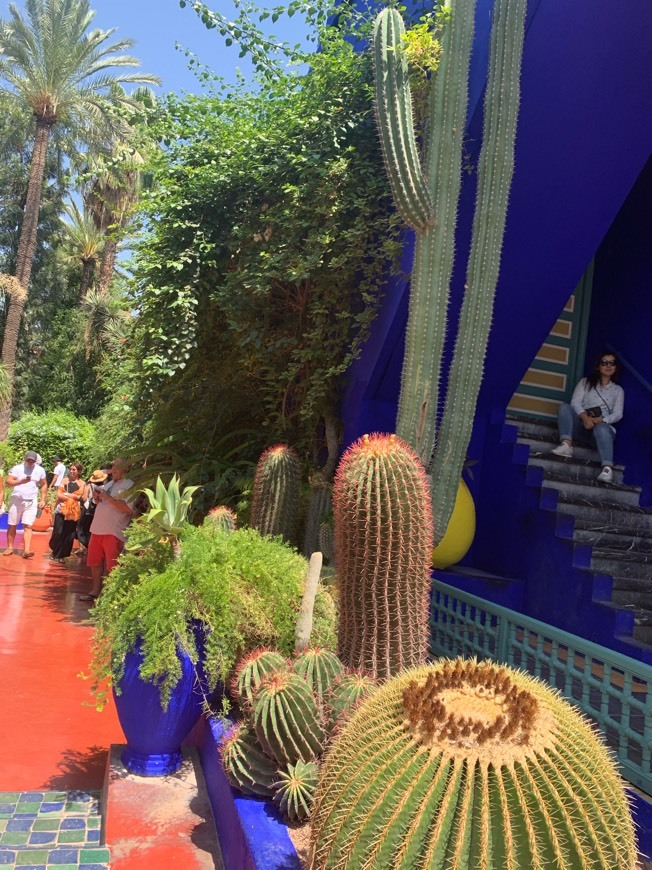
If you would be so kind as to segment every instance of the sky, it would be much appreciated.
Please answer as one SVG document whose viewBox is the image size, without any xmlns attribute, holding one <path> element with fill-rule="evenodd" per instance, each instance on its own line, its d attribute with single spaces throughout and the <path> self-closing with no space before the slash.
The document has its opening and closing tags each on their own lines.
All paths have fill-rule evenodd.
<svg viewBox="0 0 652 870">
<path fill-rule="evenodd" d="M 137 41 L 131 53 L 140 60 L 144 71 L 156 74 L 163 80 L 161 91 L 187 91 L 195 93 L 201 92 L 201 86 L 192 72 L 188 70 L 188 58 L 184 56 L 184 51 L 175 49 L 176 43 L 193 52 L 203 64 L 230 81 L 234 81 L 237 67 L 247 76 L 251 73 L 251 67 L 247 60 L 238 58 L 239 49 L 234 46 L 226 47 L 222 38 L 216 30 L 207 30 L 197 14 L 188 6 L 182 10 L 177 0 L 90 0 L 90 5 L 96 12 L 93 25 L 102 29 L 117 28 L 116 37 L 130 37 Z M 297 15 L 290 19 L 281 19 L 270 27 L 275 37 L 294 44 L 303 40 L 305 28 Z M 229 0 L 208 0 L 208 6 L 226 15 L 233 16 L 233 8 Z M 0 16 L 5 19 L 8 15 L 9 0 L 0 0 Z M 24 10 L 23 0 L 14 0 L 19 9 Z M 265 6 L 265 0 L 258 0 L 260 7 Z M 271 0 L 270 6 L 278 4 L 278 0 Z"/>
</svg>

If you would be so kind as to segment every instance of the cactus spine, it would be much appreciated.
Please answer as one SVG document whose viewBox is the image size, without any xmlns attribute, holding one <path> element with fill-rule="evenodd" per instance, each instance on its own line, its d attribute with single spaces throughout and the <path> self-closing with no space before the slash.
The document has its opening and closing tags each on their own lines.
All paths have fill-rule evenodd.
<svg viewBox="0 0 652 870">
<path fill-rule="evenodd" d="M 377 117 L 386 167 L 399 214 L 416 232 L 406 343 L 397 420 L 397 433 L 413 446 L 427 468 L 433 452 L 433 498 L 437 542 L 444 536 L 452 510 L 471 433 L 491 320 L 512 174 L 519 95 L 519 83 L 527 0 L 495 0 L 482 148 L 478 168 L 478 190 L 464 300 L 449 377 L 441 429 L 437 433 L 440 369 L 447 323 L 448 292 L 452 273 L 457 212 L 461 181 L 462 142 L 468 104 L 468 71 L 473 38 L 476 0 L 455 0 L 444 34 L 441 63 L 432 84 L 429 103 L 429 132 L 423 171 L 420 164 L 414 130 L 406 61 L 399 43 L 405 27 L 396 9 L 384 9 L 377 18 L 374 31 Z"/>
<path fill-rule="evenodd" d="M 344 675 L 336 679 L 331 685 L 325 697 L 328 712 L 327 729 L 331 735 L 335 730 L 363 700 L 370 696 L 377 689 L 377 683 L 366 675 L 353 673 Z"/>
<path fill-rule="evenodd" d="M 423 662 L 427 653 L 427 631 L 432 525 L 430 497 L 426 475 L 416 454 L 396 436 L 376 434 L 359 439 L 344 454 L 337 472 L 334 489 L 337 568 L 341 607 L 337 653 L 347 667 L 381 677 L 391 676 L 400 670 Z"/>
<path fill-rule="evenodd" d="M 306 681 L 296 674 L 287 672 L 276 672 L 263 679 L 255 699 L 253 709 L 253 724 L 256 735 L 265 752 L 275 758 L 278 764 L 293 763 L 300 759 L 304 761 L 314 760 L 321 752 L 325 735 L 321 724 L 319 711 L 314 697 Z"/>
<path fill-rule="evenodd" d="M 385 684 L 355 712 L 336 740 L 323 766 L 312 815 L 310 868 L 363 867 L 371 870 L 432 868 L 466 870 L 589 870 L 634 870 L 637 860 L 633 826 L 623 785 L 608 752 L 593 728 L 556 692 L 522 672 L 486 663 L 444 661 L 405 672 Z"/>
<path fill-rule="evenodd" d="M 269 448 L 261 455 L 255 474 L 251 511 L 251 526 L 264 535 L 272 536 L 281 535 L 289 543 L 295 543 L 300 498 L 301 472 L 299 457 L 295 451 L 286 445 L 278 444 Z"/>
</svg>

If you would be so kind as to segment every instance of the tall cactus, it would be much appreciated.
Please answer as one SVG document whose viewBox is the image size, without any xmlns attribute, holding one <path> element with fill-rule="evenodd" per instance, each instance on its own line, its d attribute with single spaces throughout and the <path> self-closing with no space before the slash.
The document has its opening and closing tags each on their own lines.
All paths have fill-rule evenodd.
<svg viewBox="0 0 652 870">
<path fill-rule="evenodd" d="M 514 146 L 519 99 L 519 84 L 527 0 L 495 0 L 482 148 L 478 166 L 478 189 L 464 299 L 447 386 L 440 431 L 436 431 L 440 406 L 439 385 L 447 324 L 448 297 L 454 258 L 456 221 L 461 182 L 462 146 L 467 113 L 469 64 L 473 40 L 476 0 L 456 0 L 452 5 L 442 44 L 442 59 L 430 91 L 428 142 L 422 168 L 413 125 L 411 95 L 407 75 L 407 63 L 400 45 L 405 26 L 397 9 L 384 9 L 377 17 L 374 31 L 377 119 L 386 167 L 399 214 L 416 233 L 405 353 L 396 428 L 398 435 L 413 446 L 425 467 L 432 466 L 436 540 L 441 540 L 450 519 L 470 437 L 490 327 L 514 160 Z"/>
<path fill-rule="evenodd" d="M 551 688 L 524 673 L 489 663 L 444 661 L 405 672 L 386 683 L 358 708 L 334 741 L 321 772 L 311 819 L 311 852 L 308 866 L 314 870 L 362 866 L 371 870 L 430 868 L 465 870 L 634 870 L 637 863 L 634 830 L 624 789 L 610 754 L 591 725 Z"/>
<path fill-rule="evenodd" d="M 262 534 L 271 536 L 282 535 L 285 541 L 294 545 L 296 536 L 300 502 L 301 472 L 300 462 L 296 451 L 284 444 L 278 444 L 269 448 L 261 455 L 255 474 L 251 511 L 251 526 Z"/>
<path fill-rule="evenodd" d="M 427 629 L 432 527 L 430 496 L 427 479 L 417 455 L 396 436 L 376 434 L 359 439 L 344 454 L 337 472 L 334 489 L 337 573 L 340 593 L 339 656 L 347 667 L 362 670 L 374 676 L 386 677 L 423 661 L 427 653 Z"/>
<path fill-rule="evenodd" d="M 230 533 L 236 530 L 237 526 L 237 518 L 235 513 L 228 507 L 223 505 L 219 505 L 211 509 L 204 520 L 205 523 L 209 523 L 217 529 L 226 533 Z"/>
</svg>

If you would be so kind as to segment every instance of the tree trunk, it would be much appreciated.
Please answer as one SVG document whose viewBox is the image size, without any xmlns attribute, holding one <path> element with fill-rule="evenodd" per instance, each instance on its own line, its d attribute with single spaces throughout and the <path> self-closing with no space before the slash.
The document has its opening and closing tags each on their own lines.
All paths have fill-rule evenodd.
<svg viewBox="0 0 652 870">
<path fill-rule="evenodd" d="M 31 160 L 28 186 L 17 256 L 16 277 L 22 286 L 24 292 L 20 294 L 11 294 L 5 327 L 2 351 L 2 362 L 9 378 L 13 385 L 19 329 L 28 293 L 33 261 L 36 249 L 37 233 L 48 144 L 51 129 L 54 122 L 50 120 L 37 119 L 33 152 Z M 6 440 L 9 430 L 13 400 L 13 394 L 7 402 L 0 407 L 0 441 Z"/>
<path fill-rule="evenodd" d="M 98 292 L 103 295 L 108 295 L 111 280 L 113 276 L 117 254 L 117 241 L 110 233 L 105 236 L 104 245 L 99 271 L 98 284 Z"/>
<path fill-rule="evenodd" d="M 87 293 L 91 286 L 95 268 L 96 262 L 95 258 L 84 260 L 82 260 L 82 268 L 80 280 L 79 299 L 80 304 L 85 298 Z"/>
</svg>

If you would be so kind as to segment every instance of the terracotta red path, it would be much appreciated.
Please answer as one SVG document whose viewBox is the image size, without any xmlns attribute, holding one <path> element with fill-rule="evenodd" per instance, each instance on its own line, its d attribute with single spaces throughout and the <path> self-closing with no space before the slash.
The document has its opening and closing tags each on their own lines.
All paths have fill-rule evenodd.
<svg viewBox="0 0 652 870">
<path fill-rule="evenodd" d="M 16 555 L 0 558 L 0 791 L 23 791 L 43 789 L 101 789 L 109 745 L 124 741 L 112 702 L 100 713 L 84 703 L 92 701 L 87 683 L 76 675 L 88 669 L 89 647 L 92 629 L 88 622 L 89 606 L 77 598 L 91 586 L 86 569 L 78 566 L 76 558 L 70 560 L 71 569 L 47 560 L 49 533 L 34 533 L 33 540 L 34 558 L 27 561 Z M 6 532 L 0 532 L 0 549 L 6 547 Z M 17 547 L 22 553 L 22 536 L 18 536 Z"/>
</svg>

